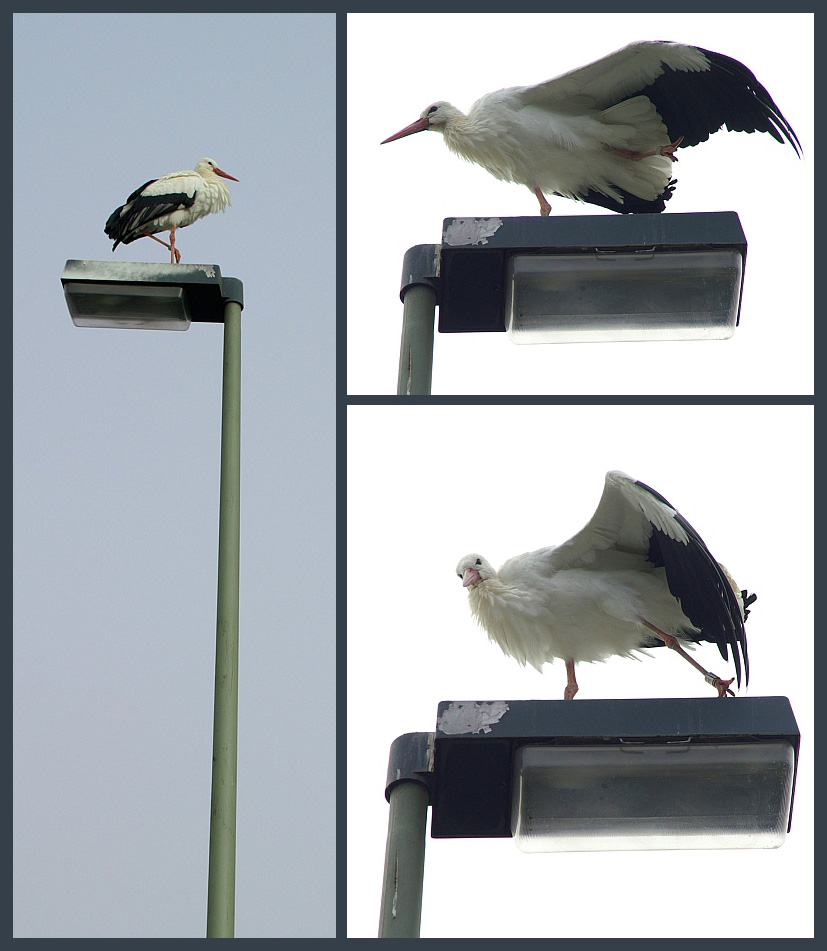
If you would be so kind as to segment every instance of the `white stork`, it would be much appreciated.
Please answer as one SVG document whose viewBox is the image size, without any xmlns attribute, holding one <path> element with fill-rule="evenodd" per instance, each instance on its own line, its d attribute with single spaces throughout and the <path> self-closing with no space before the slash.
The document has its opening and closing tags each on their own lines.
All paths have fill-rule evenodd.
<svg viewBox="0 0 827 951">
<path fill-rule="evenodd" d="M 220 179 L 238 180 L 219 168 L 214 160 L 202 157 L 193 170 L 185 170 L 164 175 L 141 186 L 128 197 L 127 201 L 110 215 L 104 229 L 107 236 L 114 240 L 113 252 L 119 243 L 128 244 L 146 236 L 158 241 L 170 250 L 172 263 L 180 263 L 181 255 L 175 245 L 175 230 L 187 226 L 209 214 L 224 210 L 230 203 L 229 187 Z M 165 230 L 171 232 L 169 245 L 154 235 Z"/>
<path fill-rule="evenodd" d="M 624 213 L 661 213 L 676 184 L 670 177 L 676 149 L 696 145 L 724 126 L 731 131 L 766 132 L 783 144 L 785 138 L 800 156 L 800 142 L 769 94 L 746 66 L 727 56 L 696 47 L 670 42 L 637 42 L 558 78 L 532 86 L 506 88 L 481 97 L 466 115 L 448 102 L 440 101 L 428 106 L 417 120 L 385 140 L 382 144 L 425 130 L 441 132 L 448 148 L 463 158 L 480 165 L 498 179 L 527 186 L 538 198 L 542 216 L 551 210 L 544 191 Z"/>
<path fill-rule="evenodd" d="M 724 567 L 713 558 L 700 536 L 669 502 L 649 487 L 618 471 L 607 473 L 602 498 L 589 524 L 565 543 L 511 558 L 496 572 L 482 556 L 472 553 L 458 562 L 457 573 L 468 590 L 471 612 L 490 638 L 508 655 L 539 670 L 556 658 L 564 660 L 568 677 L 563 699 L 573 699 L 578 690 L 574 666 L 579 662 L 601 662 L 614 655 L 629 657 L 646 648 L 667 645 L 695 666 L 721 697 L 734 692 L 729 688 L 734 679 L 724 680 L 706 670 L 684 651 L 684 646 L 703 641 L 715 643 L 725 661 L 731 648 L 737 681 L 741 685 L 742 657 L 745 680 L 748 684 L 749 668 L 744 622 L 756 595 L 739 590 Z"/>
</svg>

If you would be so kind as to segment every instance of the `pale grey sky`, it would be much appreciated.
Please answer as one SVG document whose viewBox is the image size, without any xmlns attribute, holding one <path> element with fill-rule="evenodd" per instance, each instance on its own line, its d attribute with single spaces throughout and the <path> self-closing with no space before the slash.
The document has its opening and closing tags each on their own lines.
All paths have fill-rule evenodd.
<svg viewBox="0 0 827 951">
<path fill-rule="evenodd" d="M 202 937 L 205 929 L 214 656 L 222 340 L 220 325 L 194 325 L 185 333 L 75 329 L 70 320 L 59 280 L 66 259 L 164 262 L 167 251 L 147 239 L 113 251 L 102 230 L 108 215 L 145 181 L 210 156 L 231 175 L 232 207 L 178 233 L 184 262 L 215 264 L 244 283 L 239 758 L 236 934 L 240 937 L 302 937 L 334 935 L 335 622 L 334 427 L 335 279 L 335 17 L 317 14 L 157 14 L 17 14 L 14 33 L 15 231 L 15 935 L 47 937 Z"/>
</svg>

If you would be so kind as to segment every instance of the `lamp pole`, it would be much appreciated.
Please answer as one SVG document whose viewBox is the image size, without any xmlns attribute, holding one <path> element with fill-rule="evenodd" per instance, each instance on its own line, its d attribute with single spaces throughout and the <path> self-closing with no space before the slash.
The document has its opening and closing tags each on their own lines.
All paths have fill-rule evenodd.
<svg viewBox="0 0 827 951">
<path fill-rule="evenodd" d="M 214 720 L 207 918 L 207 938 L 234 937 L 236 837 L 239 575 L 241 367 L 241 306 L 236 300 L 224 300 L 224 334 L 218 572 Z"/>
<path fill-rule="evenodd" d="M 418 781 L 403 781 L 394 786 L 390 793 L 390 810 L 380 915 L 379 938 L 419 938 L 420 932 L 425 850 L 425 836 L 429 796 L 427 787 Z"/>
<path fill-rule="evenodd" d="M 440 245 L 418 245 L 409 249 L 404 256 L 400 295 L 403 305 L 403 324 L 398 373 L 397 396 L 430 395 L 431 391 L 435 317 L 438 295 L 438 267 Z"/>
<path fill-rule="evenodd" d="M 185 331 L 192 321 L 224 324 L 215 684 L 213 748 L 206 937 L 234 937 L 238 679 L 241 373 L 241 313 L 243 306 L 243 284 L 238 278 L 222 277 L 218 266 L 110 262 L 68 260 L 60 278 L 73 324 L 80 327 L 142 328 Z"/>
<path fill-rule="evenodd" d="M 433 776 L 433 733 L 406 733 L 394 740 L 390 752 L 385 794 L 390 806 L 380 915 L 379 938 L 419 938 L 423 887 L 427 811 L 432 800 L 431 791 Z"/>
<path fill-rule="evenodd" d="M 404 292 L 403 328 L 400 353 L 397 395 L 430 395 L 432 373 L 436 295 L 432 288 L 424 285 L 413 285 Z"/>
</svg>

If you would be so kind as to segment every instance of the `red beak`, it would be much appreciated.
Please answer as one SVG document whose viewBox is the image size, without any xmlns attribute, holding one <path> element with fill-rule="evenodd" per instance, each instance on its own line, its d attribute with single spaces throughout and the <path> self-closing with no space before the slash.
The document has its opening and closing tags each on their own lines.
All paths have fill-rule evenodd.
<svg viewBox="0 0 827 951">
<path fill-rule="evenodd" d="M 428 118 L 420 118 L 411 124 L 395 134 L 384 140 L 379 144 L 384 144 L 409 135 L 426 130 L 430 124 Z"/>
<path fill-rule="evenodd" d="M 465 570 L 463 577 L 463 587 L 467 587 L 479 583 L 481 579 L 479 572 L 474 568 L 469 568 Z"/>
<path fill-rule="evenodd" d="M 239 180 L 225 172 L 216 166 L 214 169 L 215 174 L 230 180 L 236 181 L 238 182 Z"/>
</svg>

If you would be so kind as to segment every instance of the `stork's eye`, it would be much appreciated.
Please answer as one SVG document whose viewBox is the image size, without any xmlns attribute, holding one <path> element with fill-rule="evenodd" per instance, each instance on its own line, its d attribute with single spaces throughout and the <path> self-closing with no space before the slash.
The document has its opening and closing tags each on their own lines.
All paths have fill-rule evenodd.
<svg viewBox="0 0 827 951">
<path fill-rule="evenodd" d="M 463 578 L 463 574 L 460 572 L 456 573 L 461 580 Z"/>
<path fill-rule="evenodd" d="M 481 559 L 478 558 L 475 563 L 477 565 L 481 565 Z"/>
<path fill-rule="evenodd" d="M 438 106 L 434 105 L 432 105 L 428 110 L 428 115 L 435 113 L 438 109 Z"/>
</svg>

